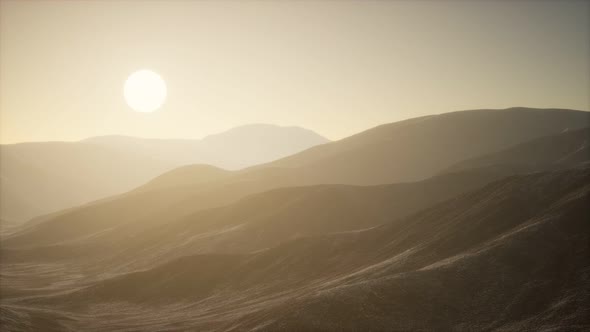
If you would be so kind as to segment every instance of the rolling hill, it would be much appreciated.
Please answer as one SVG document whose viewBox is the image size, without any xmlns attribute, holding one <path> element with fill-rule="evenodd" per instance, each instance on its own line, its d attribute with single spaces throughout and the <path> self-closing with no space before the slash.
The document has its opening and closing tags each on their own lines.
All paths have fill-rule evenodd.
<svg viewBox="0 0 590 332">
<path fill-rule="evenodd" d="M 543 329 L 584 330 L 590 326 L 588 318 L 590 287 L 588 203 L 590 196 L 590 173 L 587 167 L 571 170 L 515 176 L 496 181 L 476 191 L 450 199 L 396 221 L 366 230 L 310 236 L 291 240 L 268 249 L 248 254 L 210 254 L 186 256 L 146 270 L 102 280 L 67 294 L 23 299 L 5 310 L 16 310 L 23 305 L 36 307 L 37 315 L 50 309 L 54 314 L 71 318 L 61 320 L 64 329 L 86 328 L 119 331 L 137 329 L 206 329 L 224 331 L 260 330 L 266 331 L 337 330 L 502 330 Z"/>
<path fill-rule="evenodd" d="M 99 259 L 104 263 L 108 261 L 111 267 L 121 263 L 127 270 L 193 253 L 245 253 L 265 249 L 296 238 L 338 232 L 343 232 L 369 228 L 404 217 L 440 202 L 484 185 L 498 178 L 498 174 L 476 171 L 437 176 L 420 182 L 373 186 L 326 185 L 281 188 L 247 196 L 233 203 L 216 208 L 206 209 L 175 219 L 169 218 L 162 222 L 149 223 L 145 219 L 126 221 L 103 218 L 111 221 L 100 224 L 100 228 L 89 230 L 91 226 L 77 222 L 78 218 L 87 219 L 97 212 L 91 209 L 76 218 L 59 218 L 40 223 L 29 229 L 4 239 L 3 247 L 18 250 L 4 256 L 5 261 L 18 261 L 17 255 L 24 255 L 25 260 L 35 257 L 38 261 L 43 261 L 42 257 L 55 258 L 56 251 L 61 252 L 60 258 L 79 259 L 93 267 L 93 259 Z M 83 245 L 85 250 L 67 250 Z M 132 267 L 125 262 L 133 261 Z"/>
<path fill-rule="evenodd" d="M 567 129 L 586 125 L 590 117 L 589 112 L 555 110 L 508 109 L 489 111 L 467 111 L 415 119 L 378 127 L 343 140 L 318 146 L 278 161 L 239 171 L 226 172 L 201 165 L 188 166 L 169 172 L 126 194 L 43 217 L 33 223 L 38 225 L 24 233 L 37 232 L 43 236 L 32 237 L 25 245 L 44 245 L 51 241 L 64 241 L 91 236 L 96 233 L 124 225 L 134 232 L 160 224 L 183 218 L 200 210 L 226 205 L 248 195 L 282 187 L 333 183 L 338 175 L 342 183 L 378 181 L 382 185 L 399 178 L 399 182 L 408 182 L 415 178 L 426 178 L 446 170 L 451 166 L 467 159 L 479 149 L 480 157 L 493 154 L 528 140 L 563 132 Z M 399 137 L 413 138 L 411 150 L 401 146 Z M 491 172 L 499 176 L 514 174 L 517 170 L 505 168 Z M 557 145 L 555 155 L 571 153 Z M 578 144 L 582 144 L 586 138 L 577 134 Z M 369 161 L 373 165 L 359 168 L 361 164 Z M 316 158 L 319 152 L 326 157 L 322 159 Z M 6 244 L 14 243 L 12 239 L 5 239 Z M 460 140 L 468 140 L 469 144 L 460 144 Z M 415 175 L 420 169 L 425 171 L 419 176 Z M 565 134 L 564 140 L 569 141 L 571 136 Z M 349 156 L 349 161 L 342 160 L 343 156 Z M 406 165 L 402 171 L 397 165 Z M 434 132 L 440 135 L 433 138 Z M 374 179 L 367 181 L 367 176 Z"/>
<path fill-rule="evenodd" d="M 296 168 L 300 169 L 300 181 L 311 183 L 333 183 L 366 185 L 412 181 L 424 179 L 434 175 L 458 162 L 503 150 L 520 143 L 544 136 L 555 135 L 568 130 L 572 131 L 590 126 L 590 112 L 552 109 L 510 108 L 501 110 L 484 110 L 462 111 L 422 117 L 380 126 L 332 143 L 314 147 L 297 154 L 253 168 L 281 167 Z"/>
<path fill-rule="evenodd" d="M 586 153 L 588 112 L 556 110 L 509 109 L 498 111 L 466 111 L 405 121 L 379 127 L 340 141 L 321 145 L 277 161 L 237 171 L 229 171 L 206 165 L 189 165 L 163 174 L 130 192 L 38 218 L 2 239 L 0 269 L 0 323 L 14 331 L 44 328 L 49 331 L 210 330 L 214 331 L 391 330 L 584 330 L 589 328 L 590 292 L 589 240 L 590 155 Z M 420 133 L 438 136 L 415 143 L 423 154 L 402 149 L 399 137 L 418 138 Z M 473 137 L 474 141 L 462 146 L 458 137 Z M 332 183 L 348 176 L 353 183 Z M 365 158 L 371 161 L 372 168 L 364 168 Z M 391 167 L 395 155 L 400 167 Z M 386 183 L 396 177 L 400 182 Z"/>
<path fill-rule="evenodd" d="M 298 152 L 314 145 L 326 143 L 326 139 L 306 129 L 295 127 L 283 127 L 259 124 L 240 127 L 199 140 L 161 140 L 116 136 L 96 137 L 77 142 L 47 142 L 0 145 L 0 165 L 1 173 L 0 186 L 1 208 L 0 218 L 18 222 L 25 221 L 33 217 L 75 206 L 105 197 L 126 192 L 165 172 L 186 164 L 204 163 L 223 168 L 234 169 L 270 161 Z"/>
</svg>

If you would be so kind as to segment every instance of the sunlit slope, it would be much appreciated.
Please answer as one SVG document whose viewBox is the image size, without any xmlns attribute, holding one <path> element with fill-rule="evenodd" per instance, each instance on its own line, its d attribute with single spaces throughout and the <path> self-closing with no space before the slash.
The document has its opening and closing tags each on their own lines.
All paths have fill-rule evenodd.
<svg viewBox="0 0 590 332">
<path fill-rule="evenodd" d="M 310 130 L 294 126 L 282 126 L 266 124 L 251 124 L 236 127 L 221 133 L 207 136 L 200 140 L 188 139 L 148 139 L 120 136 L 111 136 L 95 137 L 83 141 L 115 149 L 132 150 L 157 157 L 166 160 L 176 160 L 185 164 L 208 164 L 225 169 L 234 170 L 275 160 L 301 151 L 313 146 L 329 142 L 326 138 Z"/>
<path fill-rule="evenodd" d="M 587 168 L 510 177 L 492 183 L 474 192 L 460 196 L 391 223 L 367 230 L 299 238 L 262 251 L 245 255 L 200 255 L 184 257 L 148 270 L 108 279 L 67 295 L 24 301 L 66 311 L 79 309 L 91 304 L 104 304 L 96 309 L 101 319 L 81 315 L 71 326 L 91 326 L 98 329 L 120 330 L 158 326 L 163 329 L 266 330 L 319 330 L 336 331 L 344 329 L 365 330 L 450 330 L 529 329 L 556 328 L 571 330 L 588 328 L 590 323 L 585 313 L 589 308 L 590 282 L 588 254 L 589 214 L 586 203 L 590 197 L 590 173 Z M 126 307 L 125 322 L 114 323 Z"/>
<path fill-rule="evenodd" d="M 38 215 L 45 214 L 130 190 L 169 170 L 186 164 L 204 163 L 223 168 L 240 168 L 274 160 L 326 142 L 326 139 L 311 131 L 296 127 L 283 127 L 259 124 L 239 127 L 220 134 L 209 136 L 201 140 L 170 140 L 148 139 L 118 136 L 97 137 L 77 142 L 48 142 L 13 144 L 0 146 L 0 202 L 2 206 L 0 218 L 21 222 Z"/>
</svg>

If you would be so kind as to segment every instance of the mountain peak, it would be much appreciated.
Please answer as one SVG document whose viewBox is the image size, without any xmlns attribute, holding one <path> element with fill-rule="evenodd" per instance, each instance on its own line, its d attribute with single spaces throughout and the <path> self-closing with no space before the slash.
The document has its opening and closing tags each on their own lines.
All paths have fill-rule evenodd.
<svg viewBox="0 0 590 332">
<path fill-rule="evenodd" d="M 224 137 L 224 138 L 236 135 L 246 135 L 256 137 L 281 136 L 295 136 L 291 139 L 304 139 L 316 141 L 316 144 L 320 144 L 329 142 L 328 139 L 311 130 L 297 126 L 283 126 L 274 124 L 258 123 L 252 123 L 234 127 L 222 132 L 206 136 L 201 140 L 207 140 L 220 137 Z"/>
</svg>

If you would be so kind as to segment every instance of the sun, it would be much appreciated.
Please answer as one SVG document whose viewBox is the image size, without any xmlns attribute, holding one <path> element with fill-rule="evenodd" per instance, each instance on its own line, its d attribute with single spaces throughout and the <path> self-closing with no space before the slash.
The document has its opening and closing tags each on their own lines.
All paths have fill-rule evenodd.
<svg viewBox="0 0 590 332">
<path fill-rule="evenodd" d="M 165 82 L 158 74 L 150 70 L 142 69 L 131 74 L 127 79 L 124 85 L 124 97 L 129 107 L 138 112 L 152 112 L 160 108 L 163 104 L 167 95 L 167 90 Z"/>
</svg>

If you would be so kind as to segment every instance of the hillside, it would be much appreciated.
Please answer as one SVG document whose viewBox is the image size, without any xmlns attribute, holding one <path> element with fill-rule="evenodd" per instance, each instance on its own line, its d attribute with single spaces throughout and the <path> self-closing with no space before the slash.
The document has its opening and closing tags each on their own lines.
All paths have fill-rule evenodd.
<svg viewBox="0 0 590 332">
<path fill-rule="evenodd" d="M 247 196 L 237 202 L 220 207 L 202 210 L 176 219 L 168 218 L 163 222 L 148 222 L 144 219 L 122 222 L 118 220 L 97 224 L 94 229 L 89 225 L 81 225 L 72 218 L 59 218 L 45 222 L 5 239 L 4 248 L 21 249 L 4 256 L 4 261 L 19 261 L 18 256 L 32 257 L 40 261 L 54 259 L 56 250 L 61 252 L 60 259 L 79 259 L 93 267 L 93 259 L 100 259 L 105 265 L 107 261 L 112 266 L 122 266 L 123 270 L 150 265 L 184 255 L 200 253 L 220 253 L 241 254 L 269 248 L 290 240 L 302 237 L 370 228 L 390 221 L 399 219 L 457 195 L 477 188 L 498 178 L 498 174 L 474 171 L 445 175 L 419 182 L 376 186 L 322 185 L 299 187 L 281 188 Z M 86 250 L 67 250 L 82 245 Z M 82 213 L 90 215 L 100 212 L 90 210 Z M 86 220 L 90 217 L 77 217 Z"/>
<path fill-rule="evenodd" d="M 307 297 L 291 301 L 271 311 L 253 315 L 243 320 L 248 327 L 264 326 L 263 330 L 339 330 L 343 328 L 354 330 L 390 328 L 396 330 L 491 330 L 583 330 L 590 327 L 590 321 L 585 313 L 590 309 L 589 240 L 589 212 L 586 204 L 590 198 L 590 173 L 586 171 L 553 173 L 508 179 L 491 185 L 470 197 L 461 197 L 410 218 L 402 229 L 399 224 L 392 227 L 387 247 L 390 258 L 347 276 Z"/>
<path fill-rule="evenodd" d="M 326 139 L 311 131 L 296 127 L 282 127 L 270 125 L 251 125 L 237 128 L 199 140 L 164 140 L 114 136 L 96 137 L 77 142 L 47 142 L 0 145 L 0 165 L 1 175 L 0 196 L 2 208 L 0 218 L 22 223 L 33 217 L 75 206 L 98 199 L 128 191 L 165 172 L 183 165 L 201 163 L 229 169 L 235 169 L 270 161 L 295 153 L 315 145 L 325 143 Z"/>
<path fill-rule="evenodd" d="M 18 247 L 39 246 L 85 238 L 97 233 L 114 230 L 122 236 L 184 218 L 201 210 L 225 205 L 251 194 L 263 192 L 276 188 L 330 182 L 331 176 L 340 172 L 335 170 L 329 174 L 315 173 L 315 166 L 279 167 L 275 164 L 291 160 L 288 159 L 237 172 L 225 172 L 205 166 L 193 166 L 181 168 L 165 174 L 132 192 L 88 205 L 47 216 L 37 225 L 5 240 L 6 245 L 18 243 Z M 496 121 L 495 130 L 519 120 L 535 128 L 535 133 L 556 131 L 559 121 L 566 122 L 572 119 L 587 119 L 589 114 L 585 112 L 565 111 L 539 111 L 510 109 L 505 111 L 480 111 L 460 112 L 427 118 L 431 122 L 440 119 L 444 128 L 449 121 L 465 117 L 460 123 L 470 123 L 469 133 L 477 123 L 482 132 L 494 128 L 492 120 L 485 120 L 489 113 Z M 340 148 L 349 142 L 351 152 L 361 148 L 362 155 L 367 152 L 360 147 L 367 147 L 370 152 L 374 144 L 366 143 L 368 136 L 385 147 L 385 142 L 394 148 L 398 146 L 397 142 L 383 139 L 382 133 L 378 135 L 374 132 L 396 134 L 396 127 L 403 132 L 407 121 L 377 128 L 338 142 L 326 144 L 306 151 L 292 157 L 301 159 L 309 153 L 335 145 Z M 487 169 L 480 174 L 481 178 L 471 177 L 480 185 L 500 177 L 519 172 L 511 167 L 499 167 L 494 170 Z M 370 169 L 360 170 L 349 177 L 379 174 L 392 156 L 379 153 L 380 161 L 373 160 L 376 170 Z M 555 153 L 551 152 L 545 161 L 553 163 L 553 158 L 561 158 L 571 152 L 563 148 L 555 144 Z M 448 162 L 429 161 L 427 166 L 438 172 L 444 171 L 451 158 L 447 157 Z M 501 139 L 487 139 L 494 141 L 502 141 L 509 137 L 525 137 L 521 130 L 513 133 L 504 130 Z M 450 183 L 445 186 L 449 193 L 458 193 L 462 185 Z M 409 122 L 418 134 L 422 129 L 418 124 L 427 122 L 423 119 Z M 574 135 L 575 142 L 570 144 L 583 144 L 586 138 L 582 135 Z M 410 163 L 413 153 L 399 159 L 401 163 Z M 441 137 L 428 144 L 450 144 Z M 458 126 L 449 140 L 462 136 Z M 351 171 L 350 165 L 338 164 L 343 172 Z M 535 164 L 538 170 L 548 169 L 540 162 Z M 481 155 L 489 155 L 497 152 L 486 152 L 482 150 Z M 553 127 L 541 125 L 553 121 Z M 492 143 L 481 143 L 482 147 L 489 147 Z M 536 144 L 531 144 L 531 150 L 536 151 Z M 565 135 L 566 142 L 570 142 L 570 136 Z M 394 168 L 388 174 L 397 174 Z M 362 138 L 363 146 L 356 137 Z M 477 146 L 475 142 L 466 146 Z M 324 174 L 328 179 L 322 180 Z M 432 124 L 427 127 L 438 127 Z M 466 154 L 457 152 L 451 154 Z"/>
<path fill-rule="evenodd" d="M 434 175 L 460 161 L 500 151 L 517 144 L 541 137 L 558 134 L 568 130 L 574 130 L 590 126 L 590 112 L 552 109 L 510 108 L 501 110 L 480 110 L 455 112 L 417 118 L 380 126 L 338 141 L 315 147 L 289 157 L 254 168 L 275 167 L 299 168 L 301 173 L 301 181 L 312 183 L 379 184 L 420 180 Z"/>
<path fill-rule="evenodd" d="M 439 164 L 425 156 L 434 175 L 418 181 L 402 171 L 408 181 L 371 185 L 331 184 L 331 175 L 315 171 L 314 151 L 350 144 L 335 156 L 361 151 L 358 158 L 380 151 L 383 163 L 374 161 L 374 168 L 359 170 L 358 177 L 378 176 L 391 157 L 374 146 L 398 148 L 396 141 L 378 139 L 385 134 L 392 136 L 407 125 L 440 119 L 444 128 L 445 116 L 437 116 L 389 125 L 396 130 L 380 127 L 338 142 L 315 147 L 286 159 L 239 171 L 229 171 L 206 165 L 189 165 L 163 174 L 130 192 L 37 218 L 2 239 L 0 269 L 1 323 L 15 331 L 46 327 L 55 331 L 186 330 L 240 331 L 245 330 L 466 330 L 582 330 L 590 328 L 586 313 L 590 310 L 588 232 L 590 188 L 589 155 L 585 153 L 587 129 L 550 129 L 542 124 L 568 116 L 586 118 L 587 113 L 568 111 L 509 110 L 493 113 L 504 121 L 481 120 L 481 111 L 452 113 L 450 117 L 465 116 L 465 122 L 503 129 L 512 113 L 535 122 L 530 131 L 550 133 L 522 141 L 524 134 L 504 132 L 491 143 L 481 143 L 478 156 L 466 158 L 469 148 L 451 154 Z M 419 146 L 440 149 L 465 133 L 457 128 L 447 141 L 441 137 Z M 329 152 L 321 162 L 334 165 L 334 174 L 347 174 L 352 168 L 336 163 Z M 287 165 L 292 160 L 310 160 L 309 164 Z M 409 167 L 412 162 L 401 158 L 399 163 Z M 507 136 L 515 142 L 501 144 Z M 403 158 L 416 158 L 413 152 Z"/>
<path fill-rule="evenodd" d="M 573 167 L 590 161 L 590 127 L 578 130 L 568 130 L 561 133 L 540 138 L 513 146 L 507 149 L 491 154 L 469 159 L 456 164 L 448 168 L 443 172 L 454 172 L 469 169 L 501 167 L 509 167 L 519 172 L 528 172 Z"/>
<path fill-rule="evenodd" d="M 589 211 L 586 204 L 590 196 L 590 171 L 583 169 L 511 177 L 494 182 L 477 191 L 451 199 L 397 221 L 367 230 L 301 238 L 249 255 L 199 255 L 186 257 L 143 271 L 107 279 L 69 294 L 20 301 L 41 308 L 51 308 L 61 315 L 67 313 L 74 319 L 66 324 L 72 328 L 91 325 L 93 329 L 126 330 L 158 326 L 162 329 L 265 330 L 379 330 L 385 328 L 397 330 L 436 330 L 545 329 L 582 330 L 590 326 L 585 312 L 589 310 L 590 280 L 588 260 Z M 94 316 L 83 315 L 85 306 L 91 306 Z"/>
</svg>

